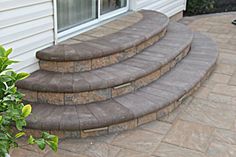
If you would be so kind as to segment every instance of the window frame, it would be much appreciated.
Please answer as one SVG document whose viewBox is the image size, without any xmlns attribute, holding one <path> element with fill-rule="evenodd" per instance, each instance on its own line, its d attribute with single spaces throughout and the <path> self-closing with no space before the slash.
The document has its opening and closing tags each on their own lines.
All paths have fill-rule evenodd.
<svg viewBox="0 0 236 157">
<path fill-rule="evenodd" d="M 104 21 L 108 20 L 126 12 L 129 11 L 130 5 L 130 0 L 127 0 L 127 4 L 126 7 L 121 8 L 110 12 L 105 14 L 101 15 L 101 11 L 100 4 L 101 0 L 97 0 L 97 18 L 86 23 L 70 28 L 61 32 L 58 32 L 57 13 L 57 0 L 53 0 L 53 4 L 54 20 L 54 40 L 55 44 L 73 37 L 74 36 L 75 36 L 82 33 L 94 28 L 102 24 L 103 24 Z"/>
</svg>

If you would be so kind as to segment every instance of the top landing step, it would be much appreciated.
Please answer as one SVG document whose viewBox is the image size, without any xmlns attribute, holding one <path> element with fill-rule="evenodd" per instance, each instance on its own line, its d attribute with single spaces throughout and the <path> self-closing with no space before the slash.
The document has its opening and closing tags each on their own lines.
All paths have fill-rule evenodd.
<svg viewBox="0 0 236 157">
<path fill-rule="evenodd" d="M 84 35 L 80 35 L 67 42 L 42 50 L 37 53 L 37 57 L 41 62 L 43 67 L 43 62 L 75 62 L 88 61 L 92 62 L 96 59 L 104 57 L 114 57 L 114 55 L 126 52 L 133 51 L 133 55 L 152 45 L 165 35 L 166 30 L 169 23 L 169 18 L 163 14 L 158 12 L 146 10 L 142 10 L 122 17 L 107 24 L 97 29 L 97 33 L 100 31 L 101 34 L 107 34 L 104 36 L 97 34 L 97 37 L 92 36 L 96 29 L 86 33 L 86 38 Z M 120 57 L 116 62 L 116 63 L 121 61 L 127 58 Z M 118 25 L 124 25 L 122 29 L 119 29 Z M 89 70 L 99 68 L 101 67 L 90 68 Z M 111 29 L 114 29 L 113 33 L 109 33 L 109 31 L 112 32 Z M 73 72 L 80 72 L 78 71 L 70 71 Z M 110 64 L 115 64 L 113 63 L 107 63 Z M 130 20 L 131 22 L 127 22 Z"/>
</svg>

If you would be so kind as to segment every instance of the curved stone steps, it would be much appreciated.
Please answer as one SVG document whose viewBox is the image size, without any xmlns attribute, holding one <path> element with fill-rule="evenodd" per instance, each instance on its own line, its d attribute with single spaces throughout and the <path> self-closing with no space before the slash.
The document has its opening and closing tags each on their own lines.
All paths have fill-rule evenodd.
<svg viewBox="0 0 236 157">
<path fill-rule="evenodd" d="M 59 73 L 40 70 L 34 73 L 28 78 L 17 83 L 17 85 L 26 95 L 25 100 L 32 102 L 46 103 L 58 105 L 65 105 L 84 104 L 93 102 L 102 101 L 125 94 L 130 93 L 141 87 L 145 86 L 154 81 L 174 67 L 176 63 L 186 56 L 189 51 L 191 44 L 193 35 L 192 31 L 185 26 L 174 22 L 169 25 L 167 34 L 164 38 L 154 45 L 146 49 L 141 53 L 125 61 L 106 67 L 99 69 L 81 73 Z"/>
<path fill-rule="evenodd" d="M 33 113 L 28 120 L 28 129 L 37 132 L 37 130 L 47 130 L 57 134 L 61 137 L 75 136 L 80 137 L 94 136 L 124 130 L 131 129 L 148 122 L 153 121 L 170 112 L 176 108 L 182 101 L 186 97 L 196 90 L 199 86 L 207 77 L 213 69 L 217 59 L 218 55 L 217 49 L 215 43 L 209 38 L 198 33 L 195 33 L 191 51 L 188 56 L 183 59 L 177 66 L 158 80 L 147 86 L 142 88 L 131 94 L 115 98 L 111 100 L 98 103 L 93 103 L 85 105 L 65 106 L 54 106 L 46 104 L 33 104 Z"/>
<path fill-rule="evenodd" d="M 142 14 L 143 18 L 139 21 L 131 26 L 117 32 L 95 39 L 75 44 L 67 45 L 60 45 L 54 46 L 38 52 L 36 56 L 40 61 L 40 68 L 48 71 L 63 72 L 74 72 L 89 71 L 93 69 L 97 69 L 106 66 L 120 62 L 126 59 L 131 57 L 140 52 L 147 47 L 152 45 L 159 40 L 165 35 L 166 31 L 169 21 L 168 17 L 163 14 L 153 11 L 143 10 L 138 12 Z"/>
</svg>

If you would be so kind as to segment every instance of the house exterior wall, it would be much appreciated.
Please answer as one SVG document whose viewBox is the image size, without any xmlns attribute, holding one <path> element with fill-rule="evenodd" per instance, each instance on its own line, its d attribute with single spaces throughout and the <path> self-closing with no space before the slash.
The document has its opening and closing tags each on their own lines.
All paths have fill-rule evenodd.
<svg viewBox="0 0 236 157">
<path fill-rule="evenodd" d="M 13 52 L 10 57 L 15 60 L 19 61 L 21 62 L 13 66 L 14 70 L 21 71 L 32 72 L 38 69 L 38 62 L 34 54 L 39 50 L 49 46 L 53 44 L 54 36 L 53 25 L 53 7 L 52 0 L 26 0 L 22 1 L 16 0 L 0 0 L 0 44 L 7 48 L 13 48 Z"/>
<path fill-rule="evenodd" d="M 38 61 L 35 56 L 36 52 L 50 46 L 54 44 L 56 35 L 54 32 L 54 19 L 53 15 L 54 11 L 53 6 L 53 0 L 26 0 L 22 1 L 16 0 L 0 0 L 0 44 L 7 48 L 13 48 L 13 53 L 10 57 L 21 62 L 13 66 L 14 69 L 18 71 L 23 71 L 31 73 L 39 68 Z M 185 0 L 130 0 L 130 9 L 133 10 L 148 9 L 160 11 L 170 16 L 182 11 L 185 9 Z"/>
<path fill-rule="evenodd" d="M 188 0 L 131 0 L 131 9 L 134 10 L 146 9 L 151 10 L 155 10 L 164 13 L 168 16 L 170 17 L 184 10 L 185 10 L 186 6 L 186 1 Z"/>
</svg>

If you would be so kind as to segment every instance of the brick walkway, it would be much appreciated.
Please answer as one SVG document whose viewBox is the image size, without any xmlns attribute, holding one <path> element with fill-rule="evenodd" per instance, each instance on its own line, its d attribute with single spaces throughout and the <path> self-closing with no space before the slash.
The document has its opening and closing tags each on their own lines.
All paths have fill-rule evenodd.
<svg viewBox="0 0 236 157">
<path fill-rule="evenodd" d="M 190 157 L 236 157 L 236 26 L 231 25 L 231 21 L 236 17 L 236 13 L 225 13 L 206 16 L 199 16 L 192 18 L 186 18 L 182 21 L 190 26 L 193 30 L 202 32 L 211 37 L 216 41 L 219 47 L 220 54 L 217 67 L 212 75 L 199 90 L 199 91 L 189 98 L 175 111 L 168 116 L 163 118 L 159 121 L 148 124 L 131 131 L 100 137 L 84 139 L 68 139 L 60 142 L 58 153 L 53 153 L 49 151 L 41 152 L 34 147 L 25 147 L 16 149 L 11 153 L 13 157 Z"/>
</svg>

